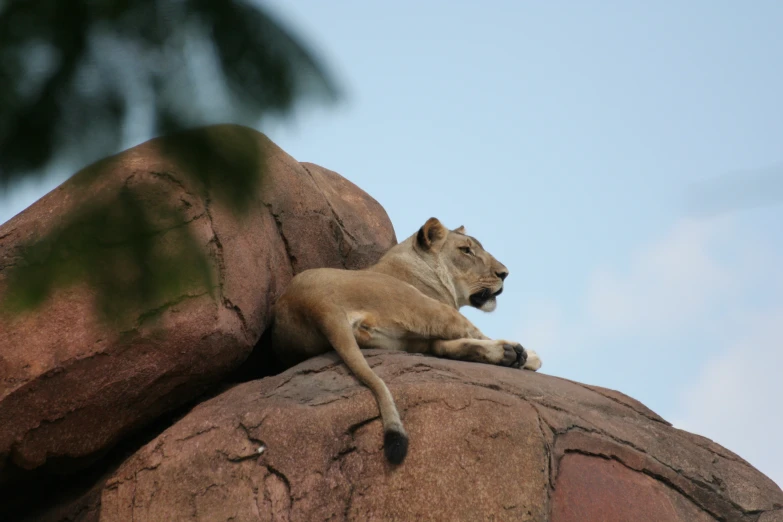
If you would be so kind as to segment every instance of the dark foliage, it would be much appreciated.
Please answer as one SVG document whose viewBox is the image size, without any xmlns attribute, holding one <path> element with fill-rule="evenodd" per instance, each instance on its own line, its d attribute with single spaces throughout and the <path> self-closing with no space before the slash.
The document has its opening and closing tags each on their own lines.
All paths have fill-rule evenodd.
<svg viewBox="0 0 783 522">
<path fill-rule="evenodd" d="M 171 134 L 208 123 L 231 122 L 255 125 L 267 114 L 285 114 L 297 100 L 310 95 L 329 101 L 337 96 L 331 81 L 309 51 L 259 6 L 236 0 L 0 0 L 0 192 L 21 179 L 37 175 L 61 154 L 86 163 L 118 151 L 132 111 L 143 108 L 150 114 L 152 135 Z M 155 252 L 153 218 L 168 214 L 169 221 L 184 221 L 178 208 L 157 208 L 155 217 L 138 200 L 138 195 L 128 188 L 119 194 L 116 201 L 81 208 L 63 221 L 63 226 L 35 244 L 22 246 L 18 266 L 6 269 L 10 286 L 4 301 L 23 309 L 41 303 L 55 286 L 86 279 L 98 290 L 98 303 L 102 311 L 117 312 L 156 301 L 199 280 L 207 292 L 214 287 L 204 250 L 181 228 L 180 252 Z M 192 176 L 215 197 L 241 212 L 257 189 L 263 160 L 255 142 L 226 144 L 206 134 L 179 133 L 163 152 L 187 175 Z M 97 177 L 101 169 L 90 169 Z"/>
</svg>

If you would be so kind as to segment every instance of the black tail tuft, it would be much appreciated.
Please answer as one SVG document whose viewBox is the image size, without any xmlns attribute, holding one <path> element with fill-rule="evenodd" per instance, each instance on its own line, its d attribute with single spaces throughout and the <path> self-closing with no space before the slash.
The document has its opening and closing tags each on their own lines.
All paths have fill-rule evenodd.
<svg viewBox="0 0 783 522">
<path fill-rule="evenodd" d="M 403 433 L 393 430 L 385 431 L 384 440 L 384 451 L 386 459 L 392 464 L 397 465 L 401 464 L 407 455 L 408 445 L 408 437 Z"/>
</svg>

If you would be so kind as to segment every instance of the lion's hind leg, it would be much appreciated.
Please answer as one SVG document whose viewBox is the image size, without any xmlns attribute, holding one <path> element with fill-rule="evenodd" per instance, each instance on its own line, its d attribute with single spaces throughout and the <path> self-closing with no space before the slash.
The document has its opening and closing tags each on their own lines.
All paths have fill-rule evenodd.
<svg viewBox="0 0 783 522">
<path fill-rule="evenodd" d="M 355 376 L 372 391 L 379 408 L 384 431 L 384 452 L 387 459 L 393 464 L 400 464 L 407 455 L 408 439 L 392 396 L 384 381 L 372 370 L 361 351 L 356 338 L 354 319 L 340 309 L 335 309 L 322 314 L 319 320 L 319 325 L 322 332 Z"/>
</svg>

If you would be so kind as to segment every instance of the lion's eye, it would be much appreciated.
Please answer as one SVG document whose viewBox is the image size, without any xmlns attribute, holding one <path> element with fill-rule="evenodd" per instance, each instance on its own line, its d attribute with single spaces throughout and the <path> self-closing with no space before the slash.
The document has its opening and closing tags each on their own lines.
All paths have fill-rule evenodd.
<svg viewBox="0 0 783 522">
<path fill-rule="evenodd" d="M 470 247 L 466 246 L 459 247 L 459 249 L 464 253 L 468 255 L 472 255 L 473 253 Z"/>
</svg>

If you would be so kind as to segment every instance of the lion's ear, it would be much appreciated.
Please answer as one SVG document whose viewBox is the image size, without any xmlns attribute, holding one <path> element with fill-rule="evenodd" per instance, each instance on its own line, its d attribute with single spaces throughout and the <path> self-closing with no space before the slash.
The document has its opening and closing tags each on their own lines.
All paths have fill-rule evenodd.
<svg viewBox="0 0 783 522">
<path fill-rule="evenodd" d="M 448 230 L 437 218 L 431 217 L 419 230 L 416 237 L 416 241 L 420 248 L 427 251 L 445 239 L 448 233 Z"/>
<path fill-rule="evenodd" d="M 460 226 L 452 231 L 453 232 L 461 234 L 465 234 L 465 228 L 464 226 Z"/>
</svg>

